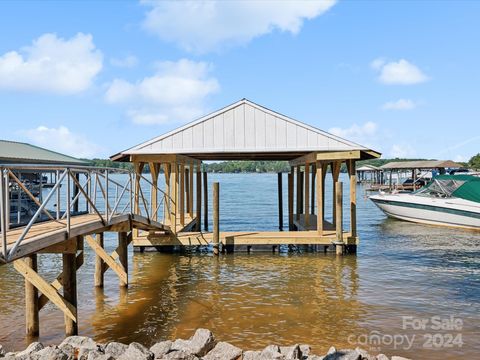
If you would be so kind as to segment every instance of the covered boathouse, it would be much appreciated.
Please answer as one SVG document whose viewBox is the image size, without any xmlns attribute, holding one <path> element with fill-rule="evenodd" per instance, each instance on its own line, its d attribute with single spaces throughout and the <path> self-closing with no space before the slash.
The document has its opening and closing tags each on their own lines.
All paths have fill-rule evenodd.
<svg viewBox="0 0 480 360">
<path fill-rule="evenodd" d="M 356 221 L 356 161 L 380 157 L 380 153 L 363 146 L 331 134 L 268 109 L 244 98 L 228 106 L 167 133 L 116 154 L 110 158 L 115 161 L 133 162 L 136 173 L 141 173 L 147 163 L 150 169 L 152 185 L 150 210 L 157 218 L 160 214 L 159 207 L 163 207 L 163 219 L 157 219 L 169 227 L 170 231 L 160 232 L 135 232 L 132 245 L 142 248 L 147 247 L 206 245 L 213 242 L 214 248 L 221 244 L 223 249 L 232 250 L 234 245 L 245 245 L 249 248 L 256 245 L 278 245 L 282 244 L 335 246 L 337 253 L 355 252 L 358 241 Z M 256 232 L 247 230 L 236 232 L 218 232 L 218 215 L 215 211 L 218 195 L 214 188 L 214 232 L 208 232 L 207 173 L 202 171 L 201 162 L 208 160 L 287 160 L 292 168 L 288 174 L 288 231 Z M 339 179 L 340 170 L 344 162 L 349 175 L 350 189 L 349 197 L 350 207 L 350 229 L 345 229 L 343 225 L 343 187 Z M 329 172 L 333 179 L 333 221 L 325 220 L 325 178 Z M 159 177 L 164 177 L 166 200 L 162 205 L 158 201 L 157 186 Z M 282 174 L 279 174 L 279 214 L 282 219 Z M 138 192 L 142 188 L 137 185 L 136 207 L 140 208 Z M 203 232 L 201 226 L 202 210 L 205 224 Z M 252 190 L 252 202 L 255 196 Z"/>
</svg>

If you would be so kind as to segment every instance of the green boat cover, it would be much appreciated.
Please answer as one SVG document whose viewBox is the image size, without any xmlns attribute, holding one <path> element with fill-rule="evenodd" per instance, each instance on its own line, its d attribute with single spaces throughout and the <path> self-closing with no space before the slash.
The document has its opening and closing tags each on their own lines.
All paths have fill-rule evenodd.
<svg viewBox="0 0 480 360">
<path fill-rule="evenodd" d="M 477 177 L 469 175 L 438 175 L 428 184 L 422 189 L 417 192 L 422 193 L 427 193 L 429 189 L 438 191 L 439 187 L 445 195 L 463 199 L 480 203 L 480 177 Z"/>
</svg>

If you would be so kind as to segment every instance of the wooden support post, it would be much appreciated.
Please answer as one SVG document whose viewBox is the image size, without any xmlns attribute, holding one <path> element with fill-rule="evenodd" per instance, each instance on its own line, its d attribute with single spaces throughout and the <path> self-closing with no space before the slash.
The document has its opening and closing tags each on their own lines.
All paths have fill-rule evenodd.
<svg viewBox="0 0 480 360">
<path fill-rule="evenodd" d="M 219 183 L 214 181 L 213 186 L 213 251 L 214 255 L 219 255 Z"/>
<path fill-rule="evenodd" d="M 339 177 L 341 165 L 341 162 L 336 161 L 331 163 L 332 181 L 333 186 L 332 187 L 333 192 L 332 201 L 332 224 L 335 225 L 336 223 L 336 209 L 335 202 L 336 192 L 336 188 Z"/>
<path fill-rule="evenodd" d="M 336 243 L 335 241 L 336 249 L 336 255 L 342 255 L 344 251 L 343 232 L 343 183 L 337 181 L 335 188 L 336 190 L 336 194 L 334 203 L 336 210 Z"/>
<path fill-rule="evenodd" d="M 152 183 L 151 188 L 151 196 L 150 213 L 152 217 L 153 220 L 157 221 L 158 219 L 158 212 L 157 208 L 158 200 L 158 193 L 157 189 L 158 183 L 159 165 L 158 163 L 150 162 L 149 165 L 151 176 Z"/>
<path fill-rule="evenodd" d="M 201 231 L 201 208 L 202 196 L 201 192 L 202 190 L 201 183 L 202 185 L 201 169 L 201 165 L 200 162 L 197 166 L 196 175 L 196 231 Z"/>
<path fill-rule="evenodd" d="M 165 192 L 166 196 L 164 204 L 164 222 L 171 219 L 170 218 L 170 213 L 172 204 L 171 203 L 170 182 L 170 178 L 171 166 L 168 162 L 163 164 L 164 169 L 165 183 Z"/>
<path fill-rule="evenodd" d="M 172 195 L 172 202 L 171 215 L 170 222 L 171 230 L 175 235 L 176 233 L 176 224 L 178 204 L 178 165 L 174 163 L 173 163 L 171 167 L 171 182 L 170 186 Z"/>
<path fill-rule="evenodd" d="M 317 189 L 316 190 L 317 196 L 316 201 L 317 199 L 317 232 L 322 235 L 323 235 L 324 211 L 324 190 L 325 186 L 324 181 L 324 174 L 325 168 L 322 162 L 317 162 L 316 169 L 317 176 L 316 174 L 317 181 L 316 185 Z"/>
<path fill-rule="evenodd" d="M 191 219 L 195 218 L 194 217 L 194 211 L 193 202 L 194 194 L 193 196 L 194 188 L 194 175 L 193 177 L 194 171 L 194 166 L 193 162 L 190 163 L 189 176 L 189 188 L 188 192 L 189 196 L 188 201 L 189 214 Z"/>
<path fill-rule="evenodd" d="M 179 200 L 179 206 L 180 220 L 180 224 L 183 226 L 185 223 L 185 168 L 183 164 L 181 164 L 180 167 L 180 179 Z"/>
<path fill-rule="evenodd" d="M 38 295 L 38 291 L 36 287 L 29 281 L 25 278 L 25 292 L 26 314 L 26 333 L 28 336 L 35 337 L 39 335 L 39 316 Z M 26 265 L 34 271 L 37 272 L 37 254 L 32 254 L 24 259 Z"/>
<path fill-rule="evenodd" d="M 288 217 L 289 231 L 293 231 L 294 226 L 293 221 L 293 201 L 294 195 L 293 191 L 294 183 L 293 185 L 294 179 L 294 169 L 292 166 L 291 171 L 288 175 Z"/>
<path fill-rule="evenodd" d="M 96 254 L 95 265 L 94 283 L 95 287 L 103 287 L 104 285 L 104 269 L 105 263 L 102 259 L 98 254 Z M 104 248 L 104 234 L 103 232 L 101 233 L 97 233 L 96 236 L 96 241 L 99 247 Z"/>
<path fill-rule="evenodd" d="M 316 176 L 316 164 L 314 163 L 312 163 L 311 176 L 311 201 L 310 199 L 311 208 L 310 212 L 313 216 L 315 213 L 315 203 L 316 195 L 315 197 L 316 189 L 316 180 L 315 182 Z"/>
<path fill-rule="evenodd" d="M 283 191 L 282 178 L 282 174 L 280 171 L 278 174 L 278 200 L 279 220 L 279 230 L 283 232 Z"/>
<path fill-rule="evenodd" d="M 308 231 L 308 228 L 310 223 L 309 219 L 310 209 L 310 203 L 309 205 L 310 197 L 310 183 L 309 185 L 310 177 L 309 172 L 310 166 L 309 162 L 305 163 L 304 180 L 304 209 L 305 223 L 305 227 Z"/>
<path fill-rule="evenodd" d="M 356 238 L 357 234 L 357 230 L 356 207 L 356 178 L 355 161 L 351 159 L 348 164 L 349 169 L 350 181 L 350 214 L 351 220 L 350 218 L 351 228 L 351 236 Z"/>
<path fill-rule="evenodd" d="M 357 208 L 356 201 L 356 187 L 357 183 L 356 174 L 356 167 L 355 160 L 350 160 L 347 162 L 347 166 L 350 178 L 350 221 L 351 227 L 350 225 L 351 240 L 347 242 L 348 244 L 348 253 L 356 253 L 357 247 L 356 243 L 357 231 L 356 206 Z"/>
<path fill-rule="evenodd" d="M 75 309 L 75 320 L 74 320 L 68 316 L 64 315 L 65 323 L 65 330 L 66 336 L 72 336 L 78 334 L 78 313 L 76 309 L 77 305 L 77 284 L 76 273 L 77 269 L 76 260 L 76 254 L 66 253 L 62 255 L 63 259 L 63 295 L 64 299 L 70 303 Z"/>
<path fill-rule="evenodd" d="M 208 231 L 208 184 L 207 173 L 205 170 L 203 173 L 203 180 L 204 200 L 204 230 L 207 231 Z"/>
<path fill-rule="evenodd" d="M 134 200 L 134 213 L 139 215 L 140 211 L 140 186 L 141 174 L 143 170 L 144 166 L 144 163 L 140 162 L 135 162 L 134 165 L 135 175 L 135 179 Z M 138 229 L 134 229 L 134 234 L 137 238 L 139 233 Z"/>
<path fill-rule="evenodd" d="M 187 167 L 185 167 L 185 211 L 186 214 L 190 213 L 190 206 L 189 208 L 190 202 L 190 169 Z"/>
<path fill-rule="evenodd" d="M 299 204 L 300 214 L 303 214 L 304 206 L 304 174 L 301 170 L 300 175 L 300 183 L 299 185 L 300 189 Z"/>
<path fill-rule="evenodd" d="M 296 169 L 296 219 L 297 221 L 300 219 L 301 207 L 301 201 L 300 203 L 301 196 L 301 175 L 300 166 L 297 166 Z"/>
<path fill-rule="evenodd" d="M 120 279 L 120 286 L 125 287 L 129 286 L 128 285 L 128 240 L 127 233 L 125 232 L 119 232 L 118 235 L 118 246 L 117 251 L 120 264 L 125 272 L 126 276 L 126 282 L 125 279 Z"/>
</svg>

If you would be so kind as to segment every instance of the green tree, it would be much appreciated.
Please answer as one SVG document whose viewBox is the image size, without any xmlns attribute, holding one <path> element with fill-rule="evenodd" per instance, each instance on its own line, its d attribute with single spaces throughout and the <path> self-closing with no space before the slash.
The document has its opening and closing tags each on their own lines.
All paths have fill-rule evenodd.
<svg viewBox="0 0 480 360">
<path fill-rule="evenodd" d="M 478 153 L 469 160 L 468 165 L 472 168 L 476 169 L 480 169 L 480 153 Z"/>
</svg>

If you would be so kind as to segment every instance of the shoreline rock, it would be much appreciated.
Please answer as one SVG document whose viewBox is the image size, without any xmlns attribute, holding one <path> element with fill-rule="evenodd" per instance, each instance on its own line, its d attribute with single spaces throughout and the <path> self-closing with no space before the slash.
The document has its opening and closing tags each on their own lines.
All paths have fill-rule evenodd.
<svg viewBox="0 0 480 360">
<path fill-rule="evenodd" d="M 312 354 L 309 345 L 298 344 L 286 346 L 270 345 L 261 350 L 245 350 L 223 341 L 217 341 L 212 333 L 206 329 L 197 329 L 193 336 L 187 340 L 183 339 L 169 340 L 158 342 L 149 348 L 135 342 L 124 344 L 114 341 L 104 344 L 98 343 L 89 337 L 81 336 L 74 336 L 68 337 L 59 345 L 44 346 L 41 342 L 34 342 L 21 352 L 7 352 L 0 344 L 0 360 L 118 360 L 197 360 L 201 359 L 208 360 L 389 360 L 387 356 L 383 354 L 372 355 L 360 348 L 338 350 L 332 346 L 326 354 L 318 355 Z M 410 360 L 399 356 L 392 356 L 390 360 Z"/>
</svg>

